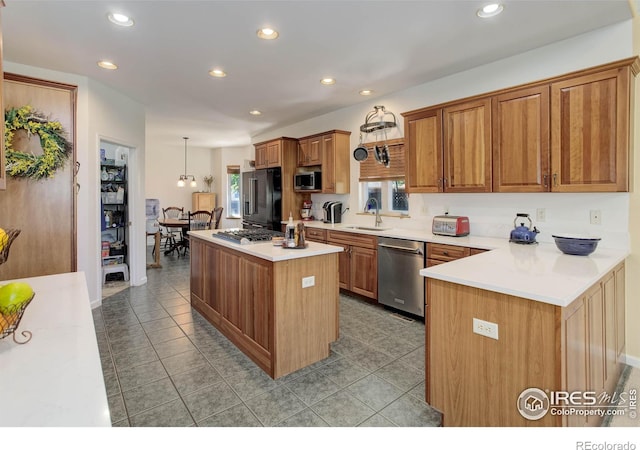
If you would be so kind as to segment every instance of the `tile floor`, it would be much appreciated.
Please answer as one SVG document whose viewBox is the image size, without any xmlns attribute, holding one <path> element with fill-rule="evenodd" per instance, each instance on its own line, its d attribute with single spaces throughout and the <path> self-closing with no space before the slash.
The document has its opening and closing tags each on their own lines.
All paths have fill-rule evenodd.
<svg viewBox="0 0 640 450">
<path fill-rule="evenodd" d="M 384 310 L 343 295 L 340 299 L 340 340 L 333 344 L 331 356 L 325 360 L 275 381 L 269 377 L 194 310 L 189 306 L 189 258 L 161 255 L 163 268 L 147 270 L 148 284 L 130 288 L 126 282 L 108 282 L 103 292 L 103 306 L 93 311 L 113 426 L 236 426 L 316 427 L 321 426 L 402 427 L 436 426 L 440 425 L 440 414 L 424 402 L 424 325 L 419 322 L 407 322 Z M 640 369 L 626 367 L 617 390 L 627 392 L 640 388 Z M 627 415 L 607 418 L 602 425 L 614 427 L 639 427 L 640 418 Z"/>
<path fill-rule="evenodd" d="M 189 306 L 189 258 L 162 255 L 163 268 L 147 270 L 148 282 L 145 286 L 127 288 L 102 300 L 103 306 L 93 311 L 113 426 L 233 426 L 302 427 L 323 426 L 350 427 L 363 426 L 408 427 L 439 426 L 440 414 L 424 402 L 424 323 L 400 319 L 389 312 L 356 299 L 340 295 L 340 339 L 331 346 L 331 357 L 274 381 Z"/>
</svg>

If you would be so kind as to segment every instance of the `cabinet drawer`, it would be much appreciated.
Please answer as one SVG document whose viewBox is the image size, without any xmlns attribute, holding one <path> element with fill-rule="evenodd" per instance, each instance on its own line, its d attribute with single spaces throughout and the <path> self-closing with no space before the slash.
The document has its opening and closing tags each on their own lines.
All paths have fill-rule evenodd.
<svg viewBox="0 0 640 450">
<path fill-rule="evenodd" d="M 436 259 L 427 259 L 427 267 L 430 267 L 445 263 L 448 261 L 444 261 Z"/>
<path fill-rule="evenodd" d="M 474 255 L 486 252 L 487 251 L 489 250 L 484 249 L 474 248 L 470 248 L 470 255 Z"/>
<path fill-rule="evenodd" d="M 306 229 L 305 227 L 305 234 L 307 239 L 311 239 L 315 241 L 322 242 L 326 242 L 327 236 L 327 232 L 326 230 L 311 228 L 307 227 Z"/>
<path fill-rule="evenodd" d="M 444 261 L 450 261 L 466 257 L 470 255 L 470 249 L 467 247 L 458 246 L 443 244 L 427 243 L 427 259 L 436 259 Z"/>
<path fill-rule="evenodd" d="M 373 249 L 377 248 L 377 237 L 375 236 L 356 233 L 344 232 L 329 230 L 327 232 L 327 241 L 330 243 L 334 243 L 350 245 L 360 247 Z"/>
</svg>

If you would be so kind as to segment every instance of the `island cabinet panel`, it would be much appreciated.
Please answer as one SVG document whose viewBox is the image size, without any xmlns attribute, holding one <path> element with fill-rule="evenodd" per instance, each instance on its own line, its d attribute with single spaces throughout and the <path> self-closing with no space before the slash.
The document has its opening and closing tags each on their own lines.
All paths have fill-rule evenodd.
<svg viewBox="0 0 640 450">
<path fill-rule="evenodd" d="M 437 280 L 428 279 L 431 295 L 427 313 L 431 343 L 427 336 L 427 347 L 431 347 L 427 403 L 443 412 L 443 426 L 523 426 L 558 425 L 557 417 L 548 415 L 538 421 L 530 421 L 521 416 L 516 408 L 516 402 L 522 391 L 532 386 L 552 390 L 560 388 L 553 369 L 557 357 L 555 344 L 556 330 L 556 312 L 554 306 Z M 495 340 L 472 332 L 473 317 L 498 324 L 499 339 Z"/>
<path fill-rule="evenodd" d="M 549 124 L 549 85 L 519 90 L 492 97 L 493 153 L 493 192 L 545 192 L 549 190 L 550 184 L 549 166 L 550 162 L 549 147 L 550 143 Z"/>
<path fill-rule="evenodd" d="M 616 339 L 617 359 L 620 360 L 625 349 L 625 266 L 621 265 L 614 269 L 615 281 L 615 286 L 616 290 L 615 295 L 616 325 Z"/>
<path fill-rule="evenodd" d="M 492 186 L 492 178 L 491 165 L 492 157 L 491 134 L 491 98 L 481 99 L 452 105 L 443 109 L 444 181 L 444 191 L 449 192 L 491 192 Z"/>
<path fill-rule="evenodd" d="M 562 331 L 563 361 L 565 362 L 562 374 L 562 384 L 567 391 L 572 392 L 584 392 L 588 390 L 587 382 L 588 358 L 587 352 L 588 348 L 587 331 L 587 310 L 584 299 L 582 298 L 572 303 L 569 307 L 563 309 Z M 577 415 L 566 416 L 566 426 L 587 426 L 586 417 Z"/>
<path fill-rule="evenodd" d="M 244 353 L 274 379 L 300 369 L 329 356 L 329 344 L 338 338 L 338 268 L 337 253 L 273 262 L 193 237 L 191 244 L 191 302 L 193 307 L 201 313 Z M 302 277 L 315 276 L 314 286 L 302 288 Z"/>
<path fill-rule="evenodd" d="M 600 426 L 603 418 L 596 414 L 554 414 L 550 411 L 573 407 L 579 409 L 607 408 L 611 405 L 606 399 L 613 395 L 622 367 L 618 353 L 619 335 L 624 333 L 624 312 L 617 307 L 624 304 L 624 263 L 620 263 L 567 306 L 563 307 L 429 278 L 426 284 L 430 293 L 427 304 L 426 342 L 428 367 L 426 373 L 426 401 L 442 412 L 444 426 Z M 539 388 L 547 393 L 552 391 L 574 393 L 580 400 L 556 399 L 546 414 L 538 420 L 527 420 L 516 410 L 517 400 L 525 388 Z M 473 332 L 473 318 L 497 324 L 498 339 L 489 338 Z M 589 396 L 597 398 L 595 406 L 589 403 Z"/>
<path fill-rule="evenodd" d="M 585 192 L 628 191 L 628 159 L 630 132 L 630 67 L 626 66 L 588 75 L 572 78 L 551 84 L 551 141 L 553 190 L 560 192 Z"/>
</svg>

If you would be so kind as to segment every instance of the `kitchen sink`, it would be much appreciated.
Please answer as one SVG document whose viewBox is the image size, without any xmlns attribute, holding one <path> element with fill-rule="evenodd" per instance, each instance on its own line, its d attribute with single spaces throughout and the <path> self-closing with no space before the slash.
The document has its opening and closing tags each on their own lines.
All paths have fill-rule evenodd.
<svg viewBox="0 0 640 450">
<path fill-rule="evenodd" d="M 384 231 L 392 229 L 389 227 L 370 227 L 364 226 L 350 225 L 346 225 L 348 226 L 343 226 L 342 228 L 355 230 L 372 231 Z"/>
</svg>

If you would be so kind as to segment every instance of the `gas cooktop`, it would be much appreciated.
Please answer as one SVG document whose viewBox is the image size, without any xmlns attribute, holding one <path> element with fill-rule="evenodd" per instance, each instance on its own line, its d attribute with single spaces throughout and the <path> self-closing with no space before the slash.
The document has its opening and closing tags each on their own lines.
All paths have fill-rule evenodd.
<svg viewBox="0 0 640 450">
<path fill-rule="evenodd" d="M 240 229 L 236 230 L 221 231 L 213 234 L 213 237 L 222 239 L 241 244 L 248 244 L 269 241 L 274 237 L 283 237 L 284 233 L 277 231 L 265 229 Z"/>
</svg>

